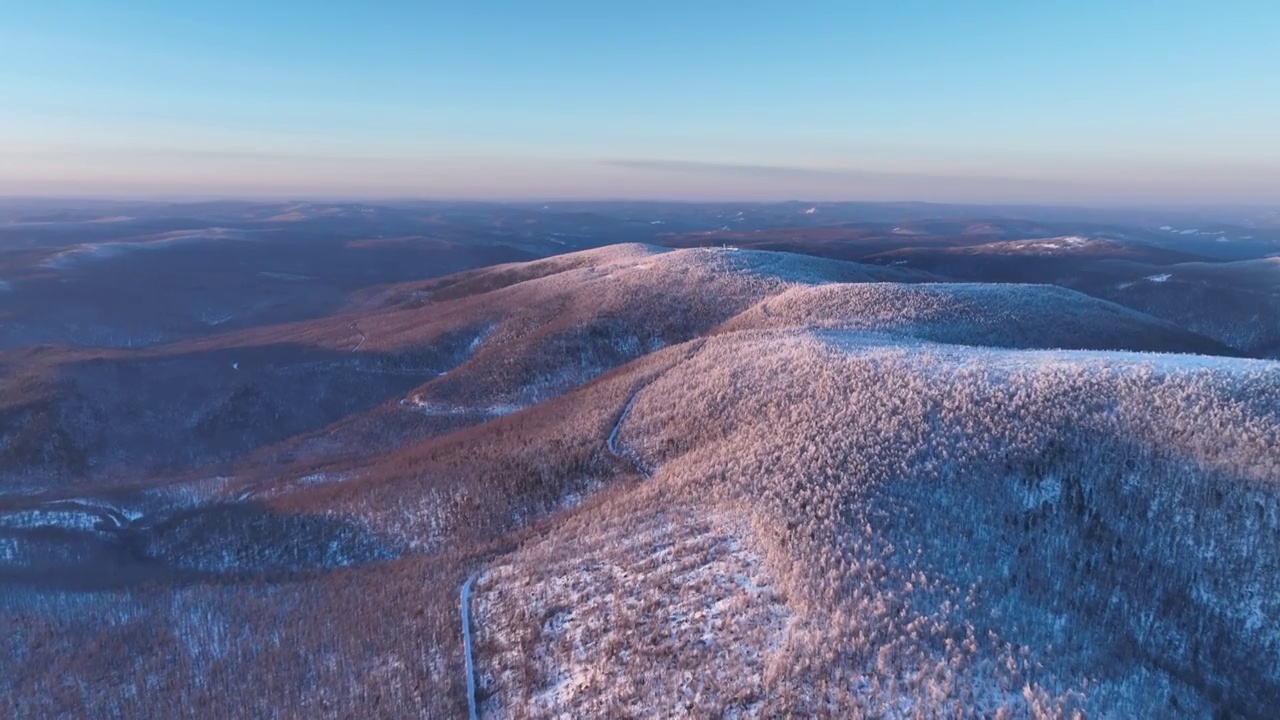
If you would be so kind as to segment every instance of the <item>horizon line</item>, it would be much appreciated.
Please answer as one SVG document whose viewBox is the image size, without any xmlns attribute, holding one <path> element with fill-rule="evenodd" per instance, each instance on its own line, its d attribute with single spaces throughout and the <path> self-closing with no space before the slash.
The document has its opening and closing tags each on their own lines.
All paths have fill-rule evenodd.
<svg viewBox="0 0 1280 720">
<path fill-rule="evenodd" d="M 800 197 L 768 200 L 728 197 L 721 199 L 690 199 L 686 198 L 550 196 L 536 197 L 417 195 L 289 195 L 249 195 L 202 193 L 155 194 L 145 193 L 115 195 L 90 193 L 56 194 L 21 194 L 0 192 L 0 202 L 27 201 L 62 202 L 110 202 L 152 204 L 195 204 L 213 202 L 238 202 L 250 204 L 307 203 L 435 203 L 513 205 L 530 205 L 560 203 L 587 205 L 620 203 L 639 204 L 673 204 L 694 206 L 723 204 L 738 205 L 808 205 L 816 207 L 850 205 L 908 205 L 950 207 L 1020 208 L 1076 210 L 1200 210 L 1204 209 L 1275 210 L 1280 205 L 1255 202 L 1193 202 L 1177 201 L 1142 203 L 1125 202 L 1105 203 L 1002 201 L 998 200 L 961 202 L 912 199 L 874 200 L 851 198 L 836 200 L 811 200 Z"/>
</svg>

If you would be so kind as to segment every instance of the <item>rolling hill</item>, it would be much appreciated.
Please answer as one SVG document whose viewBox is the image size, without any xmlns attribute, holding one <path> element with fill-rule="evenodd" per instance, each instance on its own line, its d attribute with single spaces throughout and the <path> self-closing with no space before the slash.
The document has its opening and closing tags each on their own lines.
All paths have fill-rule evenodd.
<svg viewBox="0 0 1280 720">
<path fill-rule="evenodd" d="M 134 348 L 41 346 L 0 351 L 0 629 L 9 638 L 0 668 L 0 694 L 13 717 L 58 717 L 93 708 L 100 717 L 460 717 L 473 702 L 482 717 L 1265 717 L 1280 699 L 1280 544 L 1280 366 L 1240 335 L 1257 324 L 1226 313 L 1221 324 L 1192 322 L 1162 296 L 1144 313 L 1136 291 L 1109 301 L 1099 288 L 1140 273 L 1259 293 L 1270 287 L 1270 260 L 1238 265 L 1114 256 L 1105 244 L 1018 251 L 1048 264 L 1063 251 L 1084 253 L 1058 270 L 1093 285 L 956 281 L 962 270 L 746 249 L 619 244 L 437 277 L 360 284 L 331 312 Z M 268 215 L 275 223 L 306 222 L 313 207 Z M 694 222 L 673 210 L 662 222 Z"/>
<path fill-rule="evenodd" d="M 1077 709 L 1091 717 L 1264 716 L 1275 697 L 1275 634 L 1270 631 L 1277 557 L 1269 540 L 1276 528 L 1277 367 L 1273 363 L 1113 353 L 978 350 L 921 343 L 889 343 L 851 330 L 728 334 L 711 339 L 690 359 L 642 390 L 618 435 L 653 479 L 629 493 L 615 495 L 482 573 L 475 589 L 482 688 L 493 716 L 626 715 L 635 713 L 839 716 L 1068 716 Z"/>
<path fill-rule="evenodd" d="M 911 285 L 935 277 L 904 268 L 853 264 L 792 254 L 726 250 L 667 250 L 653 246 L 619 245 L 522 264 L 496 266 L 421 284 L 396 285 L 359 300 L 350 311 L 331 318 L 240 332 L 136 351 L 63 349 L 12 352 L 0 414 L 6 440 L 0 447 L 12 479 L 5 493 L 42 488 L 42 483 L 97 486 L 193 472 L 232 474 L 237 461 L 249 453 L 316 459 L 387 451 L 408 437 L 417 439 L 534 405 L 654 350 L 724 330 L 800 326 L 848 327 L 943 341 L 995 346 L 1234 353 L 1225 346 L 1118 306 L 1049 286 Z"/>
</svg>

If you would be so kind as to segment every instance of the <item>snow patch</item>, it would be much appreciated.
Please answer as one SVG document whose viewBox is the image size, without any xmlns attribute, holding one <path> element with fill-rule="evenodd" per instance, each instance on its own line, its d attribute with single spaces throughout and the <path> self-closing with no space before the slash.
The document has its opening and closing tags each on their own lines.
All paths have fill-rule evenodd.
<svg viewBox="0 0 1280 720">
<path fill-rule="evenodd" d="M 97 529 L 101 521 L 96 515 L 88 512 L 72 510 L 32 509 L 0 515 L 0 528 L 21 529 L 48 528 L 59 528 L 68 530 L 91 531 Z"/>
<path fill-rule="evenodd" d="M 1061 480 L 1054 475 L 1048 475 L 1041 478 L 1025 480 L 1017 485 L 1024 510 L 1033 511 L 1045 505 L 1053 505 L 1061 498 L 1063 487 Z"/>
<path fill-rule="evenodd" d="M 401 406 L 428 416 L 447 416 L 480 415 L 494 417 L 499 417 L 507 415 L 523 410 L 524 406 L 513 404 L 497 404 L 481 407 L 472 407 L 457 405 L 452 405 L 424 400 L 420 397 L 412 396 L 401 400 Z"/>
</svg>

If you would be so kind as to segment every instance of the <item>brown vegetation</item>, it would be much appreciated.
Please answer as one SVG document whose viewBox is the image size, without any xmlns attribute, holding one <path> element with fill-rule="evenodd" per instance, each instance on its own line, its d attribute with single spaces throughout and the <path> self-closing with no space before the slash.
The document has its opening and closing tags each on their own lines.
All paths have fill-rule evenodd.
<svg viewBox="0 0 1280 720">
<path fill-rule="evenodd" d="M 487 717 L 1262 717 L 1280 701 L 1280 548 L 1280 371 L 1275 363 L 1206 356 L 1035 349 L 1221 350 L 1220 345 L 1135 312 L 1057 288 L 901 283 L 927 278 L 900 270 L 730 249 L 677 251 L 625 246 L 374 292 L 359 301 L 359 352 L 350 315 L 132 353 L 29 351 L 4 357 L 8 387 L 0 451 L 39 454 L 92 393 L 120 392 L 131 373 L 150 381 L 196 368 L 237 378 L 231 361 L 265 351 L 271 386 L 194 381 L 173 405 L 126 414 L 98 448 L 132 437 L 166 438 L 180 408 L 203 407 L 200 439 L 238 425 L 252 430 L 218 470 L 91 495 L 10 497 L 0 502 L 0 632 L 9 638 L 0 689 L 13 717 L 458 717 L 466 708 L 457 589 L 472 573 L 482 712 Z M 272 416 L 273 399 L 291 399 L 310 414 Z"/>
</svg>

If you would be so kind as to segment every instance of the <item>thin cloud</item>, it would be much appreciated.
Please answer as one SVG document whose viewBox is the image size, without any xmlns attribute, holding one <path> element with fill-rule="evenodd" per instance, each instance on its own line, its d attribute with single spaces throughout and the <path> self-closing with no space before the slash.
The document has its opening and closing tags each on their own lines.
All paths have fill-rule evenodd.
<svg viewBox="0 0 1280 720">
<path fill-rule="evenodd" d="M 871 182 L 918 182 L 935 183 L 980 182 L 994 184 L 1015 184 L 1022 188 L 1029 184 L 1057 188 L 1073 186 L 1088 187 L 1079 182 L 1003 176 L 917 173 L 875 171 L 852 168 L 834 168 L 756 164 L 742 164 L 660 159 L 612 159 L 601 161 L 602 165 L 643 171 L 676 172 L 763 179 L 828 180 Z"/>
<path fill-rule="evenodd" d="M 901 173 L 865 170 L 853 168 L 833 168 L 755 164 L 741 164 L 659 159 L 610 159 L 601 161 L 601 165 L 640 171 L 713 175 L 718 177 L 785 181 L 818 181 L 835 184 L 882 185 L 910 187 L 928 192 L 978 187 L 988 191 L 1000 192 L 1014 190 L 1023 193 L 1030 190 L 1060 191 L 1090 187 L 1074 181 L 973 175 L 947 175 L 923 173 Z"/>
<path fill-rule="evenodd" d="M 829 178 L 866 179 L 877 174 L 859 171 L 821 168 L 749 164 L 718 163 L 680 160 L 646 159 L 612 159 L 600 161 L 603 165 L 628 169 L 647 171 L 671 171 L 689 173 L 723 175 L 760 178 L 809 178 L 820 179 Z"/>
<path fill-rule="evenodd" d="M 1257 173 L 1233 177 L 1207 172 L 1171 171 L 1157 175 L 1122 166 L 1107 174 L 1097 171 L 1089 178 L 1022 177 L 984 174 L 887 172 L 866 169 L 713 162 L 646 158 L 616 158 L 596 160 L 597 166 L 634 172 L 637 180 L 645 175 L 664 176 L 665 188 L 701 198 L 767 199 L 804 198 L 815 200 L 842 200 L 857 199 L 883 201 L 921 200 L 929 202 L 1075 204 L 1101 205 L 1166 203 L 1269 202 L 1256 192 Z"/>
</svg>

